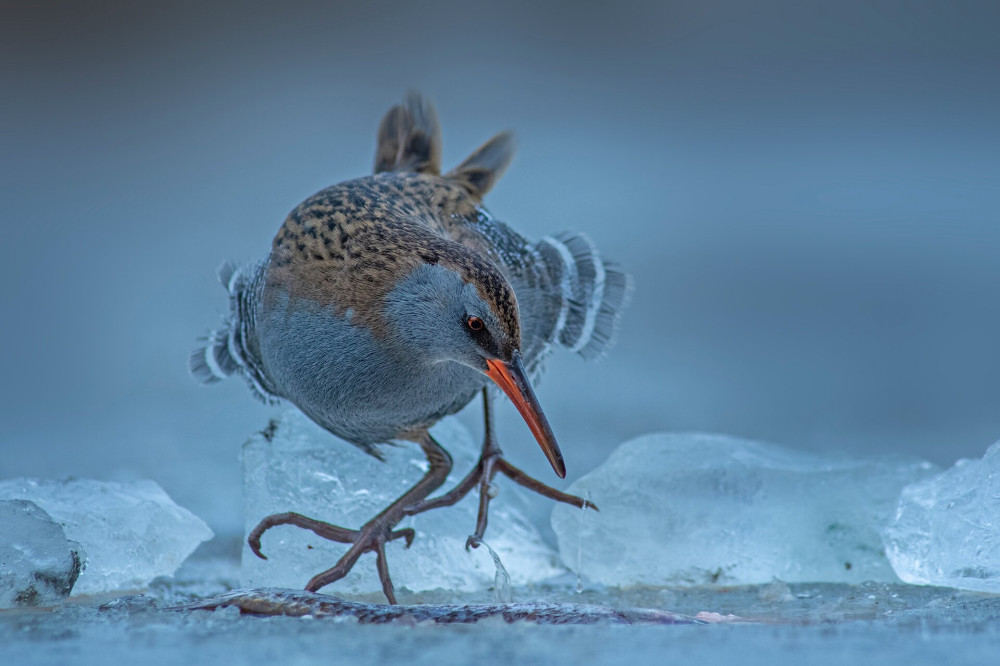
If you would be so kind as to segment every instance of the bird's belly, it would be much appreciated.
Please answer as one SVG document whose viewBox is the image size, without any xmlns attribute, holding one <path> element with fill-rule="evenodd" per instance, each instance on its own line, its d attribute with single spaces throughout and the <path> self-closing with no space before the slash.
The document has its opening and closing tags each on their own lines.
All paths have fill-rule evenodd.
<svg viewBox="0 0 1000 666">
<path fill-rule="evenodd" d="M 313 303 L 297 301 L 289 306 L 286 297 L 283 303 L 268 308 L 266 314 L 258 317 L 258 332 L 262 359 L 268 374 L 282 394 L 315 421 L 338 436 L 357 444 L 366 445 L 384 442 L 428 426 L 465 406 L 488 381 L 484 375 L 455 362 L 428 364 L 401 354 L 387 341 L 376 338 L 366 326 L 352 323 L 332 310 Z"/>
</svg>

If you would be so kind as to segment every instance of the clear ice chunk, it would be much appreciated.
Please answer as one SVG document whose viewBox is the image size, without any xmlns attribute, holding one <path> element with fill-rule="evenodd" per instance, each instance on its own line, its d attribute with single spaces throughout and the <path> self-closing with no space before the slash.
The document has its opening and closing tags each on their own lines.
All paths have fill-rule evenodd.
<svg viewBox="0 0 1000 666">
<path fill-rule="evenodd" d="M 0 500 L 0 608 L 51 606 L 59 603 L 69 595 L 81 571 L 82 555 L 80 546 L 67 540 L 64 529 L 35 503 L 27 500 Z"/>
<path fill-rule="evenodd" d="M 417 482 L 428 467 L 420 447 L 407 442 L 381 447 L 384 463 L 320 428 L 296 410 L 288 410 L 264 432 L 253 437 L 243 446 L 244 502 L 247 533 L 266 515 L 290 511 L 352 529 L 359 528 Z M 396 528 L 414 527 L 417 536 L 408 550 L 401 539 L 386 544 L 389 572 L 396 587 L 416 592 L 437 589 L 476 591 L 492 588 L 497 570 L 487 548 L 465 550 L 466 539 L 475 530 L 478 496 L 475 490 L 455 506 L 436 509 L 405 519 Z M 324 540 L 310 531 L 291 526 L 278 526 L 263 534 L 262 549 L 268 560 L 257 558 L 244 542 L 241 581 L 242 586 L 302 588 L 315 574 L 332 567 L 349 546 Z M 503 480 L 498 497 L 491 502 L 487 538 L 509 572 L 514 586 L 537 581 L 564 573 L 553 550 L 545 544 L 536 528 L 524 516 L 524 499 L 515 486 Z M 430 431 L 453 458 L 452 473 L 438 492 L 450 490 L 471 470 L 477 460 L 480 446 L 457 420 L 448 417 Z M 322 590 L 331 594 L 382 594 L 372 553 L 364 554 L 347 577 Z"/>
<path fill-rule="evenodd" d="M 601 511 L 584 511 L 558 504 L 551 518 L 564 564 L 593 581 L 616 586 L 768 583 L 776 578 L 788 582 L 826 582 L 897 581 L 884 552 L 879 532 L 892 516 L 901 487 L 935 473 L 935 466 L 918 460 L 893 457 L 847 460 L 814 455 L 772 445 L 712 434 L 651 434 L 622 444 L 602 465 L 570 486 L 569 492 L 592 499 Z"/>
<path fill-rule="evenodd" d="M 942 473 L 906 486 L 902 491 L 893 519 L 883 532 L 887 555 L 899 578 L 907 583 L 954 587 L 995 593 L 1000 592 L 1000 441 L 989 448 L 982 459 L 963 459 Z"/>
<path fill-rule="evenodd" d="M 203 521 L 175 503 L 157 483 L 148 480 L 125 483 L 81 479 L 53 480 L 20 478 L 0 481 L 0 499 L 25 499 L 35 503 L 64 528 L 66 537 L 81 544 L 86 554 L 86 566 L 73 589 L 74 596 L 143 588 L 155 577 L 171 575 L 201 542 L 212 538 L 213 533 Z"/>
</svg>

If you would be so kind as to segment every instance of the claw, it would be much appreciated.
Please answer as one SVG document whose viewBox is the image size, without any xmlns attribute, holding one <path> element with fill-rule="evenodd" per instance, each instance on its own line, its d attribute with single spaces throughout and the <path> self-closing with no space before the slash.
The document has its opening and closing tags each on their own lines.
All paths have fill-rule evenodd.
<svg viewBox="0 0 1000 666">
<path fill-rule="evenodd" d="M 388 539 L 391 541 L 401 538 L 405 539 L 405 547 L 409 549 L 415 537 L 415 530 L 411 528 L 404 528 L 404 529 L 393 531 Z"/>
<path fill-rule="evenodd" d="M 261 559 L 265 560 L 269 559 L 262 553 L 261 544 L 261 537 L 264 532 L 270 526 L 265 526 L 263 521 L 252 530 L 247 539 L 248 544 L 252 552 Z"/>
</svg>

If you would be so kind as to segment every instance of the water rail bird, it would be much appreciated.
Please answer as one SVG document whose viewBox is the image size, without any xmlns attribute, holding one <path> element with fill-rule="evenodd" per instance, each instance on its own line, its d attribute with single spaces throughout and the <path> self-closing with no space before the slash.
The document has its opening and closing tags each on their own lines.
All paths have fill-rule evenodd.
<svg viewBox="0 0 1000 666">
<path fill-rule="evenodd" d="M 292 512 L 265 517 L 248 535 L 249 547 L 262 558 L 261 536 L 274 525 L 294 525 L 351 547 L 333 567 L 314 576 L 305 587 L 313 592 L 345 576 L 363 553 L 374 552 L 381 585 L 390 604 L 396 601 L 383 546 L 390 540 L 415 538 L 413 529 L 394 529 L 404 517 L 454 504 L 479 486 L 479 518 L 466 546 L 477 547 L 486 530 L 491 481 L 497 473 L 549 498 L 583 508 L 588 503 L 532 478 L 505 460 L 493 431 L 491 381 L 512 400 L 559 478 L 566 476 L 563 456 L 530 383 L 548 352 L 558 345 L 591 359 L 608 348 L 629 294 L 630 279 L 619 267 L 602 259 L 587 236 L 571 232 L 531 242 L 487 212 L 481 201 L 509 165 L 515 151 L 511 133 L 494 136 L 452 171 L 441 174 L 441 132 L 435 110 L 422 96 L 414 93 L 389 111 L 379 126 L 374 174 L 334 185 L 306 199 L 289 214 L 274 239 L 267 259 L 251 267 L 224 266 L 219 275 L 230 296 L 230 315 L 189 358 L 189 369 L 200 382 L 213 383 L 233 374 L 244 376 L 255 396 L 267 402 L 289 401 L 326 430 L 379 458 L 379 445 L 398 439 L 417 442 L 428 460 L 427 472 L 415 485 L 359 529 L 349 529 Z M 433 423 L 464 408 L 479 392 L 483 395 L 485 435 L 479 462 L 454 489 L 431 499 L 452 468 L 450 455 L 428 432 Z"/>
</svg>

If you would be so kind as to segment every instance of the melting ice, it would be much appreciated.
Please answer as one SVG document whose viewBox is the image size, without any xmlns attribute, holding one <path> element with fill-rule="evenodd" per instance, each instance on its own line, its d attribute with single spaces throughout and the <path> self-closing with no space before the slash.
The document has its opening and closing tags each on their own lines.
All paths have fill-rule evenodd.
<svg viewBox="0 0 1000 666">
<path fill-rule="evenodd" d="M 171 575 L 201 542 L 214 536 L 205 523 L 185 509 L 175 504 L 160 486 L 151 481 L 120 483 L 81 479 L 47 480 L 22 478 L 0 481 L 0 498 L 29 500 L 41 508 L 66 531 L 64 536 L 81 544 L 86 554 L 86 567 L 73 588 L 74 595 L 143 588 L 156 576 Z"/>
<path fill-rule="evenodd" d="M 80 545 L 67 540 L 63 528 L 35 503 L 25 500 L 0 500 L 0 576 L 0 608 L 56 605 L 68 596 L 80 573 L 83 556 Z"/>
<path fill-rule="evenodd" d="M 250 439 L 243 447 L 244 503 L 247 533 L 266 515 L 290 511 L 357 530 L 415 483 L 426 471 L 426 461 L 418 445 L 404 442 L 382 448 L 384 463 L 318 427 L 296 410 L 288 410 L 269 430 Z M 440 588 L 457 591 L 485 590 L 493 586 L 497 570 L 487 548 L 465 550 L 466 539 L 475 529 L 478 497 L 475 490 L 457 505 L 433 510 L 404 520 L 397 528 L 413 527 L 417 536 L 408 550 L 401 539 L 386 544 L 389 572 L 397 589 L 422 591 Z M 333 566 L 349 546 L 324 540 L 308 530 L 282 525 L 263 534 L 262 551 L 269 559 L 261 560 L 244 545 L 241 584 L 247 587 L 275 587 L 302 588 L 312 576 Z M 535 527 L 522 515 L 523 497 L 512 484 L 501 481 L 499 496 L 491 502 L 486 539 L 501 559 L 514 586 L 545 579 L 563 573 L 554 551 L 544 543 Z M 453 471 L 439 492 L 451 489 L 471 470 L 477 459 L 479 447 L 458 420 L 448 418 L 433 427 L 431 433 L 453 457 Z M 331 594 L 382 594 L 372 553 L 364 554 L 346 578 L 322 590 Z"/>
<path fill-rule="evenodd" d="M 990 592 L 1000 592 L 1000 441 L 989 448 L 982 459 L 958 461 L 952 468 L 940 474 L 909 485 L 903 489 L 893 520 L 884 531 L 886 552 L 900 578 L 908 583 L 941 585 Z"/>
<path fill-rule="evenodd" d="M 789 582 L 814 581 L 855 583 L 898 580 L 884 553 L 879 531 L 892 517 L 902 487 L 932 475 L 935 467 L 919 460 L 891 457 L 845 460 L 797 452 L 778 446 L 718 435 L 698 434 L 653 434 L 622 444 L 604 464 L 572 485 L 568 492 L 590 497 L 601 511 L 591 513 L 557 504 L 551 516 L 564 564 L 594 581 L 615 586 L 766 583 L 776 578 Z"/>
</svg>

